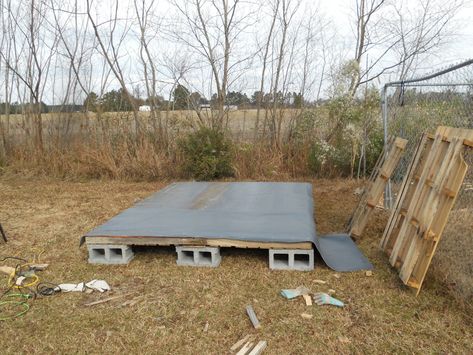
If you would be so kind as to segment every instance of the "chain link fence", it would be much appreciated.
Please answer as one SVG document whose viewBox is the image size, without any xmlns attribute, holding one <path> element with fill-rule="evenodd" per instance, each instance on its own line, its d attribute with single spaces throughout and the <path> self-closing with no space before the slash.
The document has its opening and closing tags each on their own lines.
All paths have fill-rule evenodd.
<svg viewBox="0 0 473 355">
<path fill-rule="evenodd" d="M 473 59 L 426 76 L 409 80 L 389 83 L 384 86 L 382 96 L 382 113 L 385 138 L 385 143 L 388 136 L 399 136 L 409 140 L 406 151 L 395 172 L 385 194 L 385 202 L 388 208 L 393 203 L 421 135 L 424 132 L 434 133 L 437 127 L 442 125 L 469 129 L 473 129 Z M 464 157 L 469 169 L 456 203 L 449 217 L 449 221 L 445 229 L 430 271 L 427 278 L 435 277 L 444 281 L 447 288 L 454 290 L 454 294 L 469 303 L 473 303 L 473 149 L 467 148 Z"/>
</svg>

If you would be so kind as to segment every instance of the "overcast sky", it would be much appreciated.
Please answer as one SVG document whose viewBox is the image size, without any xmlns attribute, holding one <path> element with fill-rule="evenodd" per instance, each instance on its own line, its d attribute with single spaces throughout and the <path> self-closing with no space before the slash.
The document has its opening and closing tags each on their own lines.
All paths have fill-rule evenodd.
<svg viewBox="0 0 473 355">
<path fill-rule="evenodd" d="M 300 91 L 304 59 L 305 29 L 295 31 L 298 23 L 306 24 L 309 18 L 322 18 L 313 26 L 317 29 L 323 23 L 324 38 L 330 42 L 324 55 L 320 32 L 310 41 L 309 81 L 313 86 L 306 91 L 306 98 L 313 99 L 317 96 L 317 87 L 323 78 L 321 97 L 327 97 L 334 79 L 330 75 L 353 57 L 355 50 L 354 21 L 355 0 L 321 0 L 317 3 L 310 0 L 302 0 L 286 44 L 285 60 L 283 64 L 289 91 Z M 176 82 L 176 78 L 172 68 L 184 62 L 190 67 L 178 81 L 183 84 L 209 98 L 215 90 L 209 64 L 191 45 L 197 42 L 188 36 L 189 44 L 174 34 L 187 28 L 183 17 L 171 2 L 178 1 L 182 6 L 191 4 L 183 0 L 157 0 L 152 12 L 154 25 L 159 23 L 161 27 L 155 26 L 148 34 L 154 31 L 155 35 L 150 43 L 150 49 L 157 63 L 159 94 L 167 98 Z M 259 88 L 262 68 L 261 53 L 256 51 L 264 42 L 270 26 L 270 8 L 267 1 L 249 3 L 242 1 L 237 15 L 244 17 L 245 28 L 232 45 L 231 64 L 239 63 L 231 74 L 229 90 L 246 92 L 249 96 Z M 409 76 L 419 76 L 462 61 L 473 58 L 473 0 L 465 0 L 450 27 L 452 34 L 440 48 L 423 57 Z M 139 54 L 139 37 L 136 25 L 136 16 L 132 0 L 119 0 L 118 14 L 120 19 L 114 38 L 120 38 L 120 30 L 126 29 L 126 36 L 119 50 L 119 60 L 129 88 L 140 86 L 144 92 L 143 69 Z M 82 72 L 89 76 L 89 89 L 100 94 L 120 87 L 113 75 L 103 76 L 104 60 L 98 49 L 92 30 L 89 25 L 86 44 L 92 48 L 87 53 L 93 53 L 83 64 Z M 62 102 L 70 66 L 64 48 L 59 48 L 53 60 L 44 93 L 44 102 L 57 103 Z M 104 41 L 108 41 L 111 25 L 108 21 L 113 12 L 115 0 L 92 0 L 93 16 L 101 24 L 99 30 Z M 73 8 L 73 0 L 62 0 L 57 3 L 66 8 L 58 9 L 58 15 L 64 26 L 65 37 L 73 40 L 75 35 L 72 28 L 74 24 L 70 12 Z M 280 24 L 274 30 L 273 42 L 265 86 L 265 92 L 270 86 L 277 61 L 280 39 Z M 412 9 L 428 1 L 443 5 L 462 0 L 386 0 L 396 5 L 402 1 Z M 370 83 L 378 88 L 385 82 L 398 79 L 396 71 L 392 70 Z M 369 64 L 384 47 L 373 50 L 363 58 L 362 66 Z M 18 23 L 27 29 L 28 9 L 22 9 L 25 15 L 18 15 Z M 393 55 L 387 55 L 377 66 L 381 68 L 393 63 Z M 80 2 L 80 21 L 87 22 L 84 2 Z M 85 94 L 81 91 L 72 100 L 80 104 Z M 48 18 L 46 25 L 54 22 L 49 8 L 44 12 Z M 293 60 L 289 62 L 291 43 L 296 43 Z M 328 63 L 322 78 L 322 63 L 324 57 Z M 17 42 L 21 45 L 21 30 L 17 30 Z M 21 2 L 12 1 L 13 6 L 22 7 Z M 54 31 L 45 29 L 45 36 Z M 42 48 L 48 52 L 48 44 Z"/>
</svg>

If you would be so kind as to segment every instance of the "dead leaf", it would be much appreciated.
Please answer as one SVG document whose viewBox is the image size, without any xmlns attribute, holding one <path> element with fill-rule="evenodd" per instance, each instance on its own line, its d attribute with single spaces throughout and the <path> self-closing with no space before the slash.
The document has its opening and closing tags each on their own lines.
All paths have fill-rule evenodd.
<svg viewBox="0 0 473 355">
<path fill-rule="evenodd" d="M 333 276 L 338 279 L 341 277 L 340 274 L 334 274 Z"/>
<path fill-rule="evenodd" d="M 369 271 L 366 271 L 365 275 L 369 277 L 373 276 L 373 272 L 371 270 L 367 270 Z"/>
</svg>

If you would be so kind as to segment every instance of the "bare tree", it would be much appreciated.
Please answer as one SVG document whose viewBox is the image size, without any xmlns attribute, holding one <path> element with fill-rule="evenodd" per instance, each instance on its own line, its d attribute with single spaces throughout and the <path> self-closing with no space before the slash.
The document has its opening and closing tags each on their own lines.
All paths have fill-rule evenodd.
<svg viewBox="0 0 473 355">
<path fill-rule="evenodd" d="M 157 36 L 158 24 L 152 22 L 152 15 L 155 11 L 155 0 L 135 0 L 134 3 L 135 12 L 138 26 L 140 49 L 139 51 L 141 63 L 143 67 L 143 71 L 146 90 L 151 110 L 151 118 L 155 131 L 157 131 L 161 141 L 163 138 L 163 129 L 160 110 L 158 110 L 157 89 L 157 65 L 155 57 L 152 53 L 150 46 L 151 40 L 156 44 Z M 158 127 L 156 127 L 156 121 L 158 121 Z M 149 31 L 154 28 L 153 32 Z"/>
<path fill-rule="evenodd" d="M 375 46 L 378 40 L 374 38 L 375 29 L 379 24 L 381 19 L 378 15 L 386 2 L 386 0 L 356 0 L 355 11 L 356 15 L 355 19 L 356 23 L 356 31 L 355 38 L 356 42 L 355 47 L 355 52 L 353 62 L 354 71 L 348 92 L 350 96 L 354 96 L 360 84 L 362 79 L 368 73 L 361 73 L 362 60 L 368 51 L 374 46 Z"/>
<path fill-rule="evenodd" d="M 283 65 L 287 48 L 286 47 L 286 43 L 291 22 L 297 11 L 301 1 L 295 0 L 282 0 L 279 15 L 279 22 L 281 27 L 280 40 L 277 55 L 276 64 L 276 68 L 274 72 L 272 86 L 272 96 L 271 119 L 270 131 L 271 133 L 271 139 L 273 143 L 278 144 L 278 138 L 280 137 L 281 121 L 282 118 L 277 119 L 278 107 L 281 100 L 280 89 L 280 80 L 282 75 Z"/>
<path fill-rule="evenodd" d="M 102 35 L 99 28 L 102 24 L 97 22 L 92 11 L 92 0 L 87 0 L 87 15 L 93 29 L 94 35 L 98 43 L 100 53 L 104 58 L 119 84 L 126 99 L 132 108 L 135 125 L 135 132 L 141 134 L 142 130 L 140 123 L 137 105 L 131 93 L 127 87 L 125 79 L 124 72 L 120 63 L 120 48 L 123 44 L 130 27 L 130 25 L 127 19 L 120 19 L 118 15 L 119 11 L 119 0 L 115 0 L 112 4 L 113 7 L 109 18 L 105 23 L 109 24 L 109 30 L 106 34 L 106 36 Z M 119 21 L 121 24 L 117 39 L 116 37 L 117 33 L 117 28 Z"/>
<path fill-rule="evenodd" d="M 194 50 L 205 59 L 210 67 L 217 95 L 216 100 L 217 114 L 212 120 L 212 126 L 217 129 L 223 129 L 224 121 L 226 97 L 232 72 L 243 61 L 248 59 L 248 57 L 238 59 L 233 57 L 233 48 L 245 27 L 243 15 L 237 13 L 241 0 L 193 0 L 181 2 L 174 0 L 174 4 L 184 19 L 185 29 L 176 34 L 177 38 Z"/>
<path fill-rule="evenodd" d="M 405 78 L 408 72 L 412 69 L 419 58 L 439 48 L 451 32 L 452 21 L 463 4 L 463 0 L 455 0 L 447 2 L 432 0 L 421 0 L 411 6 L 412 2 L 402 1 L 391 4 L 386 0 L 357 0 L 355 9 L 356 35 L 355 54 L 352 61 L 353 74 L 348 91 L 350 98 L 355 95 L 360 85 L 371 82 L 385 74 L 398 70 L 400 79 Z"/>
<path fill-rule="evenodd" d="M 46 3 L 42 0 L 30 0 L 25 4 L 16 4 L 16 9 L 10 1 L 3 6 L 8 15 L 9 38 L 11 49 L 14 53 L 13 57 L 2 52 L 1 55 L 8 68 L 16 77 L 26 89 L 28 93 L 28 104 L 27 113 L 33 117 L 35 143 L 36 147 L 39 151 L 43 150 L 42 100 L 42 99 L 52 59 L 57 49 L 58 36 L 55 30 L 49 27 L 46 18 Z"/>
<path fill-rule="evenodd" d="M 463 5 L 463 1 L 453 0 L 449 2 L 433 0 L 422 0 L 412 9 L 407 1 L 400 1 L 393 4 L 393 15 L 387 25 L 387 30 L 396 35 L 400 40 L 394 48 L 396 60 L 400 64 L 398 70 L 398 79 L 402 80 L 406 79 L 408 75 L 414 71 L 419 60 L 436 53 L 441 49 L 454 32 L 452 27 L 456 15 Z"/>
<path fill-rule="evenodd" d="M 264 86 L 266 78 L 266 72 L 268 61 L 268 56 L 271 44 L 271 41 L 276 22 L 281 0 L 275 0 L 272 4 L 272 13 L 270 25 L 268 33 L 262 49 L 263 50 L 262 65 L 260 83 L 259 88 L 259 92 L 256 98 L 256 117 L 254 131 L 254 139 L 256 140 L 258 136 L 259 127 L 260 121 L 260 115 L 262 104 L 264 97 Z"/>
</svg>

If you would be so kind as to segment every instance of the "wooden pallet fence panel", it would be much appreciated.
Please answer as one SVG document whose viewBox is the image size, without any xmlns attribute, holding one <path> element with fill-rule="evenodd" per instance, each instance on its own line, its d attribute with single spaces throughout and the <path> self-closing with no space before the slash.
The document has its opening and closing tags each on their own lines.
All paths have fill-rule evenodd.
<svg viewBox="0 0 473 355">
<path fill-rule="evenodd" d="M 395 206 L 386 226 L 380 245 L 381 249 L 388 254 L 391 265 L 399 269 L 399 275 L 404 284 L 417 289 L 417 294 L 420 292 L 424 279 L 448 219 L 449 214 L 452 209 L 465 177 L 468 167 L 463 158 L 463 153 L 471 138 L 473 143 L 473 130 L 455 129 L 448 127 L 439 127 L 434 137 L 430 135 L 424 135 L 421 140 L 403 181 Z"/>
<path fill-rule="evenodd" d="M 463 150 L 463 142 L 459 141 L 454 144 L 452 140 L 451 146 L 454 146 L 452 155 L 446 170 L 442 175 L 443 180 L 439 182 L 435 189 L 435 198 L 431 198 L 431 204 L 426 215 L 425 226 L 419 231 L 413 253 L 414 257 L 410 262 L 405 264 L 400 274 L 402 281 L 407 284 L 411 280 L 416 280 L 418 284 L 418 293 L 422 285 L 427 271 L 440 239 L 447 222 L 449 214 L 453 207 L 457 196 L 461 188 L 462 183 L 468 169 L 468 165 L 464 162 L 462 154 Z"/>
<path fill-rule="evenodd" d="M 348 232 L 352 229 L 354 222 L 359 219 L 363 212 L 363 210 L 366 205 L 368 194 L 372 186 L 378 175 L 382 165 L 383 165 L 386 157 L 386 148 L 391 147 L 394 142 L 394 137 L 389 137 L 388 142 L 383 148 L 379 156 L 367 182 L 361 195 L 357 205 L 348 221 L 346 225 L 347 231 Z"/>
<path fill-rule="evenodd" d="M 451 173 L 453 162 L 452 158 L 455 153 L 459 154 L 459 150 L 462 146 L 462 142 L 456 141 L 460 144 L 452 144 L 442 141 L 441 146 L 446 146 L 447 150 L 441 148 L 438 150 L 436 160 L 430 168 L 428 177 L 431 178 L 430 172 L 433 170 L 437 171 L 434 182 L 423 187 L 423 194 L 417 203 L 416 209 L 416 214 L 417 226 L 408 237 L 406 252 L 402 257 L 404 261 L 400 270 L 400 277 L 406 285 L 411 277 L 411 274 L 419 258 L 422 257 L 423 235 L 429 228 L 436 213 L 438 205 L 442 196 L 439 192 L 442 188 L 442 184 L 445 180 L 446 176 Z"/>
<path fill-rule="evenodd" d="M 418 171 L 420 162 L 423 156 L 425 160 L 427 136 L 423 134 L 415 151 L 407 170 L 402 183 L 396 200 L 389 218 L 380 243 L 380 248 L 385 251 L 392 250 L 395 240 L 395 236 L 397 236 L 399 229 L 398 227 L 406 215 L 401 213 L 404 206 L 409 204 L 412 197 L 412 193 L 417 182 L 413 180 L 414 174 Z"/>
<path fill-rule="evenodd" d="M 407 140 L 397 137 L 397 138 L 390 140 L 390 145 L 386 152 L 380 153 L 385 157 L 378 160 L 379 163 L 376 167 L 376 169 L 372 175 L 372 182 L 363 195 L 351 219 L 349 227 L 349 234 L 354 237 L 360 237 L 368 222 L 370 215 L 382 197 L 385 187 L 401 158 L 407 144 Z"/>
<path fill-rule="evenodd" d="M 423 170 L 420 179 L 414 191 L 410 202 L 407 209 L 405 218 L 399 228 L 399 232 L 394 244 L 390 257 L 390 264 L 395 267 L 398 261 L 398 256 L 404 252 L 408 238 L 412 233 L 412 229 L 414 226 L 410 223 L 417 208 L 419 200 L 423 192 L 423 191 L 429 170 L 428 168 Z M 432 145 L 431 149 L 428 153 L 425 162 L 425 166 L 430 167 L 433 161 L 442 141 L 440 136 L 438 136 Z"/>
</svg>

